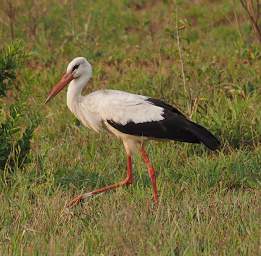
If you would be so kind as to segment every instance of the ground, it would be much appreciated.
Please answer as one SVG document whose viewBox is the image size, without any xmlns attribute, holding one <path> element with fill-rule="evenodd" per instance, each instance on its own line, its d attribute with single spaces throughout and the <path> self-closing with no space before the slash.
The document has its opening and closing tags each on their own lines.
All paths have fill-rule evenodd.
<svg viewBox="0 0 261 256">
<path fill-rule="evenodd" d="M 3 7 L 0 14 L 0 36 L 6 44 L 18 39 L 22 41 L 30 56 L 24 67 L 19 70 L 17 80 L 19 96 L 24 98 L 27 119 L 36 114 L 40 122 L 33 135 L 28 163 L 6 176 L 2 174 L 0 189 L 0 255 L 11 255 L 256 255 L 260 254 L 261 114 L 261 48 L 256 40 L 247 16 L 238 1 L 183 0 L 169 1 L 120 0 L 106 1 L 68 1 L 62 0 L 20 1 L 0 1 Z M 65 207 L 66 202 L 77 194 L 119 181 L 125 176 L 126 158 L 121 142 L 105 134 L 98 134 L 82 126 L 69 111 L 66 106 L 66 92 L 61 92 L 49 105 L 42 105 L 50 88 L 57 82 L 70 60 L 77 56 L 85 56 L 93 66 L 93 78 L 85 93 L 104 88 L 124 90 L 161 99 L 176 106 L 193 120 L 209 128 L 223 142 L 219 152 L 211 152 L 203 146 L 169 142 L 153 142 L 148 145 L 148 151 L 156 169 L 160 198 L 159 208 L 154 208 L 152 201 L 152 191 L 146 168 L 138 155 L 134 159 L 135 183 L 131 186 L 88 199 L 86 203 L 68 211 Z M 13 96 L 10 92 L 10 98 L 3 102 L 8 105 Z"/>
</svg>

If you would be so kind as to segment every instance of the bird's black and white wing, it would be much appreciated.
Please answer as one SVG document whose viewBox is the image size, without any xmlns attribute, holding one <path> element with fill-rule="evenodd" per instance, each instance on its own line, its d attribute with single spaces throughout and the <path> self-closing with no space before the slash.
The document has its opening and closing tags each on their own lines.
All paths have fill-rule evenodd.
<svg viewBox="0 0 261 256">
<path fill-rule="evenodd" d="M 91 108 L 93 112 L 98 112 L 103 121 L 107 123 L 114 128 L 123 133 L 131 135 L 159 139 L 166 139 L 194 143 L 198 143 L 202 142 L 211 149 L 217 148 L 219 143 L 217 140 L 211 133 L 201 126 L 194 123 L 189 120 L 177 109 L 159 100 L 153 99 L 148 97 L 115 90 L 101 90 L 90 94 L 85 97 L 85 100 Z"/>
</svg>

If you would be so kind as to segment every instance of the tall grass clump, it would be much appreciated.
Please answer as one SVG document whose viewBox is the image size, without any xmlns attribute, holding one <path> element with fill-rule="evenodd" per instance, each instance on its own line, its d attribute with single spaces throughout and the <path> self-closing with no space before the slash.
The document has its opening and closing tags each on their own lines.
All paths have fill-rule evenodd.
<svg viewBox="0 0 261 256">
<path fill-rule="evenodd" d="M 1 101 L 0 109 L 1 113 L 0 118 L 0 174 L 2 174 L 4 170 L 13 171 L 17 168 L 22 168 L 24 164 L 28 161 L 28 156 L 30 149 L 30 141 L 32 137 L 34 129 L 36 128 L 38 121 L 34 118 L 28 123 L 24 124 L 22 123 L 24 112 L 24 102 L 19 101 L 19 92 L 15 87 L 18 71 L 23 65 L 28 56 L 21 42 L 14 42 L 4 47 L 0 52 L 0 103 Z M 14 91 L 18 91 L 18 95 L 13 98 Z"/>
</svg>

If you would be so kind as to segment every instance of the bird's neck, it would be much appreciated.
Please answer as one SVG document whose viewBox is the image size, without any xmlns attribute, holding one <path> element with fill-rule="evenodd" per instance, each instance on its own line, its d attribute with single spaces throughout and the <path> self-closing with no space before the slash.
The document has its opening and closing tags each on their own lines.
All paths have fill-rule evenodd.
<svg viewBox="0 0 261 256">
<path fill-rule="evenodd" d="M 76 79 L 75 79 L 71 81 L 68 87 L 67 94 L 67 105 L 70 110 L 74 113 L 76 112 L 78 105 L 82 96 L 81 94 L 84 87 L 85 87 L 89 80 L 89 77 L 84 77 Z"/>
</svg>

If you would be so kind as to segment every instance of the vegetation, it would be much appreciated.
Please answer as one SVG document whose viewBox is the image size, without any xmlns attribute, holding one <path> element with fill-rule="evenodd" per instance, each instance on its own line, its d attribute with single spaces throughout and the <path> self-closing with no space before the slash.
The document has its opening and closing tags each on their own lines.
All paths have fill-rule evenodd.
<svg viewBox="0 0 261 256">
<path fill-rule="evenodd" d="M 44 0 L 36 1 L 0 0 L 0 33 L 2 50 L 0 54 L 0 171 L 0 255 L 226 255 L 260 255 L 261 114 L 261 47 L 247 13 L 239 1 L 228 0 L 158 1 L 119 0 L 105 1 L 62 1 Z M 146 169 L 139 156 L 135 157 L 135 185 L 89 199 L 83 206 L 68 210 L 64 206 L 74 195 L 118 181 L 125 175 L 125 152 L 120 142 L 105 134 L 98 135 L 82 126 L 66 108 L 64 91 L 47 106 L 42 105 L 49 90 L 64 71 L 68 62 L 76 56 L 84 56 L 93 64 L 94 74 L 86 93 L 103 88 L 119 89 L 163 99 L 175 105 L 194 120 L 207 127 L 222 140 L 222 149 L 218 152 L 212 153 L 202 146 L 168 142 L 154 142 L 147 146 L 156 168 L 160 197 L 160 206 L 156 210 L 151 203 L 151 188 Z"/>
<path fill-rule="evenodd" d="M 6 172 L 14 171 L 15 168 L 19 168 L 21 169 L 28 159 L 27 160 L 27 156 L 30 150 L 30 141 L 32 137 L 34 129 L 37 125 L 36 121 L 32 120 L 31 124 L 23 123 L 27 126 L 21 135 L 21 130 L 19 126 L 19 121 L 23 116 L 23 104 L 20 100 L 11 105 L 5 121 L 0 125 L 0 172 L 8 171 Z M 21 66 L 26 57 L 26 55 L 21 45 L 19 42 L 15 42 L 8 47 L 4 48 L 0 54 L 0 96 L 6 96 L 8 88 L 10 88 L 16 78 L 16 69 Z M 7 173 L 2 174 L 5 178 L 5 182 L 7 177 Z M 9 90 L 9 94 L 11 93 Z"/>
<path fill-rule="evenodd" d="M 250 21 L 252 25 L 254 31 L 255 31 L 257 38 L 261 44 L 261 40 L 260 15 L 260 5 L 259 0 L 240 0 L 241 4 L 247 13 Z"/>
</svg>

